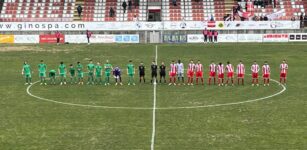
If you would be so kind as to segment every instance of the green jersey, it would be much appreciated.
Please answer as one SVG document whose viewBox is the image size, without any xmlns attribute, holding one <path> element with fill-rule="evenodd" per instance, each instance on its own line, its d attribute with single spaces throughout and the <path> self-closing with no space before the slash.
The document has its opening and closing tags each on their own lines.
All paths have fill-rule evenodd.
<svg viewBox="0 0 307 150">
<path fill-rule="evenodd" d="M 88 70 L 90 73 L 94 72 L 95 65 L 92 63 L 91 63 L 87 65 Z"/>
<path fill-rule="evenodd" d="M 69 70 L 71 76 L 74 76 L 75 74 L 75 68 L 74 67 L 70 67 Z"/>
<path fill-rule="evenodd" d="M 66 74 L 66 65 L 64 64 L 60 64 L 59 66 L 59 70 L 60 74 Z"/>
<path fill-rule="evenodd" d="M 47 64 L 42 64 L 44 63 L 38 65 L 39 74 L 40 73 L 46 73 L 47 66 L 45 65 Z"/>
<path fill-rule="evenodd" d="M 128 64 L 127 67 L 128 71 L 128 74 L 134 74 L 134 65 L 132 64 Z"/>
<path fill-rule="evenodd" d="M 24 64 L 23 67 L 23 71 L 25 75 L 30 75 L 31 73 L 31 68 L 29 64 Z"/>
<path fill-rule="evenodd" d="M 56 71 L 54 70 L 50 70 L 49 73 L 49 77 L 54 77 L 56 75 Z"/>
<path fill-rule="evenodd" d="M 79 74 L 83 73 L 83 65 L 81 64 L 77 64 L 77 71 Z"/>
<path fill-rule="evenodd" d="M 109 64 L 104 64 L 105 72 L 107 73 L 111 73 L 112 67 L 112 65 L 108 63 Z"/>
<path fill-rule="evenodd" d="M 97 65 L 96 64 L 95 69 L 96 75 L 101 75 L 102 67 L 103 66 Z"/>
</svg>

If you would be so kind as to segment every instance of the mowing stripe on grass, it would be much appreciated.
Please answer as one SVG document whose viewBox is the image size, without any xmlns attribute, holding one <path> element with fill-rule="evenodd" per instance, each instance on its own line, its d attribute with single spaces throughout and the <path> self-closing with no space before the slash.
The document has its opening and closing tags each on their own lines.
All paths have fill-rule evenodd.
<svg viewBox="0 0 307 150">
<path fill-rule="evenodd" d="M 152 115 L 152 129 L 151 144 L 151 150 L 154 150 L 155 136 L 155 132 L 156 124 L 155 126 L 156 120 L 156 116 L 155 118 L 156 112 L 156 78 L 154 82 L 153 80 L 153 88 L 154 86 L 153 91 L 153 106 L 152 110 L 153 108 Z M 155 61 L 157 64 L 158 60 L 157 62 L 158 54 L 158 47 L 156 44 L 155 51 Z"/>
</svg>

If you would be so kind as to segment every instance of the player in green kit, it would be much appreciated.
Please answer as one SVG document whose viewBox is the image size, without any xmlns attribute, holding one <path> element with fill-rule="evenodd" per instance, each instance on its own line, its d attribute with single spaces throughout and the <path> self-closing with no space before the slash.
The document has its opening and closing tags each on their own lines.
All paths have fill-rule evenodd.
<svg viewBox="0 0 307 150">
<path fill-rule="evenodd" d="M 76 79 L 75 68 L 72 63 L 71 65 L 70 63 L 69 72 L 70 76 L 70 80 L 71 84 L 76 83 Z"/>
<path fill-rule="evenodd" d="M 25 77 L 25 81 L 26 79 L 25 85 L 32 84 L 31 79 L 32 81 L 31 72 L 31 68 L 29 64 L 25 61 L 23 65 L 22 71 L 22 75 Z"/>
<path fill-rule="evenodd" d="M 43 60 L 39 61 L 41 62 L 38 66 L 38 70 L 40 79 L 40 83 L 41 81 L 40 85 L 44 85 L 43 84 L 47 85 L 46 81 L 46 77 L 47 65 L 43 63 L 45 62 Z"/>
<path fill-rule="evenodd" d="M 91 62 L 87 65 L 88 73 L 88 80 L 87 84 L 94 84 L 94 72 L 95 66 L 92 62 L 92 60 L 89 61 Z"/>
<path fill-rule="evenodd" d="M 49 71 L 50 84 L 51 84 L 55 85 L 56 83 L 56 78 L 55 80 L 56 74 L 56 70 L 53 70 L 53 69 Z"/>
<path fill-rule="evenodd" d="M 97 64 L 95 67 L 95 80 L 96 84 L 102 84 L 102 67 L 100 63 L 98 61 Z"/>
<path fill-rule="evenodd" d="M 58 68 L 58 70 L 60 77 L 60 85 L 63 85 L 63 82 L 66 86 L 66 72 L 67 74 L 66 65 L 62 62 L 60 62 L 60 64 Z"/>
<path fill-rule="evenodd" d="M 105 74 L 105 85 L 110 85 L 110 78 L 111 72 L 113 69 L 112 65 L 110 64 L 108 60 L 106 60 L 106 64 L 104 64 Z"/>
<path fill-rule="evenodd" d="M 78 80 L 78 84 L 84 85 L 83 84 L 83 75 L 84 77 L 83 72 L 83 65 L 79 62 L 77 62 L 77 66 Z"/>
<path fill-rule="evenodd" d="M 129 62 L 127 66 L 127 73 L 129 77 L 128 85 L 132 85 L 130 84 L 135 85 L 134 80 L 135 69 L 133 64 L 131 59 L 130 61 L 129 59 Z"/>
</svg>

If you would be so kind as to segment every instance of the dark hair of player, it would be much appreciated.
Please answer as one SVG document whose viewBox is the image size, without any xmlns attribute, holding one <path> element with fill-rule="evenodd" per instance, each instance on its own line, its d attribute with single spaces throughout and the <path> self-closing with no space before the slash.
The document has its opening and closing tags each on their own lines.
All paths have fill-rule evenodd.
<svg viewBox="0 0 307 150">
<path fill-rule="evenodd" d="M 63 64 L 63 61 L 61 61 L 60 64 Z"/>
<path fill-rule="evenodd" d="M 80 62 L 77 62 L 77 64 L 80 64 Z"/>
<path fill-rule="evenodd" d="M 230 64 L 229 60 L 227 63 L 228 64 Z"/>
<path fill-rule="evenodd" d="M 73 66 L 73 64 L 70 64 L 70 66 Z"/>
<path fill-rule="evenodd" d="M 221 61 L 219 64 L 220 65 L 222 65 Z"/>
<path fill-rule="evenodd" d="M 39 61 L 42 62 L 43 62 L 43 60 Z"/>
<path fill-rule="evenodd" d="M 178 63 L 181 63 L 181 60 L 179 58 Z"/>
<path fill-rule="evenodd" d="M 129 60 L 129 62 L 132 62 L 132 60 Z"/>
</svg>

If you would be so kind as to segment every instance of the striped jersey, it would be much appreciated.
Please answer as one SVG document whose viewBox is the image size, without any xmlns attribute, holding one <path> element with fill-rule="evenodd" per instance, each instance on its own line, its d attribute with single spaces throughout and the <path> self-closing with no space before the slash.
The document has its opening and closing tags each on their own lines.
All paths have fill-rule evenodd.
<svg viewBox="0 0 307 150">
<path fill-rule="evenodd" d="M 253 64 L 251 67 L 252 74 L 253 73 L 258 73 L 260 69 L 258 64 Z"/>
<path fill-rule="evenodd" d="M 170 64 L 170 72 L 172 73 L 176 73 L 177 72 L 177 68 L 176 64 Z"/>
<path fill-rule="evenodd" d="M 280 73 L 287 73 L 288 65 L 289 64 L 283 63 L 281 64 L 280 65 Z"/>
<path fill-rule="evenodd" d="M 245 69 L 244 64 L 241 63 L 237 65 L 237 74 L 245 74 Z"/>
<path fill-rule="evenodd" d="M 218 65 L 217 68 L 218 74 L 223 74 L 224 72 L 224 65 L 222 64 L 220 65 Z"/>
<path fill-rule="evenodd" d="M 195 68 L 197 72 L 202 72 L 203 70 L 203 65 L 201 64 L 197 64 L 196 63 Z"/>
<path fill-rule="evenodd" d="M 209 65 L 209 68 L 210 72 L 216 72 L 216 64 L 213 63 Z"/>
<path fill-rule="evenodd" d="M 267 63 L 266 65 L 263 65 L 262 68 L 262 73 L 265 74 L 270 74 L 270 67 Z"/>
<path fill-rule="evenodd" d="M 229 72 L 233 72 L 234 70 L 232 65 L 231 64 L 227 64 L 226 67 L 227 71 Z"/>
<path fill-rule="evenodd" d="M 194 63 L 190 63 L 188 66 L 188 71 L 193 71 L 194 73 L 195 69 L 195 64 Z"/>
</svg>

